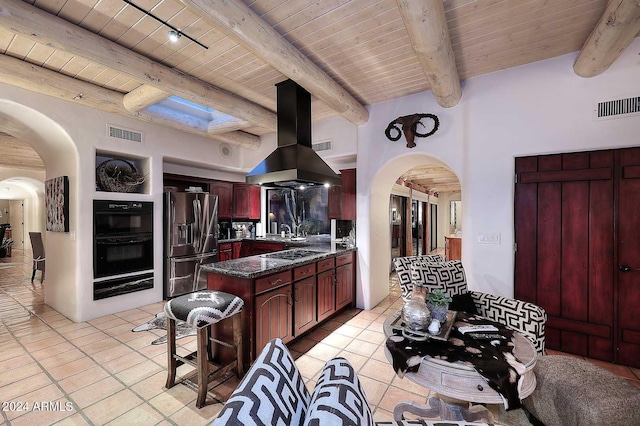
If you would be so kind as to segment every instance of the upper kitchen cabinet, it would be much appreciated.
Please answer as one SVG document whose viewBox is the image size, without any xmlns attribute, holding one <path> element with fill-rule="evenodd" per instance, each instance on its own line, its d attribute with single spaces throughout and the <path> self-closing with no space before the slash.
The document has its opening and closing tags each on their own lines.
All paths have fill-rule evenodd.
<svg viewBox="0 0 640 426">
<path fill-rule="evenodd" d="M 233 214 L 232 205 L 234 184 L 230 182 L 216 181 L 212 181 L 209 185 L 209 192 L 214 195 L 218 195 L 218 217 L 221 219 L 231 219 Z"/>
<path fill-rule="evenodd" d="M 164 173 L 163 178 L 164 191 L 181 192 L 193 191 L 202 192 L 209 192 L 209 184 L 210 180 L 203 178 Z"/>
<path fill-rule="evenodd" d="M 356 220 L 356 169 L 345 169 L 341 171 L 341 187 L 336 186 L 329 188 L 328 197 L 328 215 L 329 219 L 348 220 Z"/>
<path fill-rule="evenodd" d="M 341 186 L 331 186 L 328 190 L 328 218 L 340 220 L 342 213 L 342 195 Z"/>
<path fill-rule="evenodd" d="M 342 177 L 342 220 L 356 220 L 356 169 L 346 169 L 341 171 Z"/>
<path fill-rule="evenodd" d="M 233 218 L 237 219 L 260 220 L 260 198 L 261 190 L 259 186 L 250 185 L 241 183 L 233 183 Z"/>
</svg>

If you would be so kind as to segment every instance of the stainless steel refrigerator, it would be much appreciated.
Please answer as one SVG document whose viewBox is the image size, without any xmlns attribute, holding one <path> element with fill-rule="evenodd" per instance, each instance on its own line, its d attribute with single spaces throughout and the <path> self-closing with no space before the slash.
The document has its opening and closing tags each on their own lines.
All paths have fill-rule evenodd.
<svg viewBox="0 0 640 426">
<path fill-rule="evenodd" d="M 207 193 L 197 192 L 164 192 L 164 298 L 168 299 L 184 294 L 207 288 L 207 274 L 201 270 L 201 265 L 218 261 L 218 197 Z"/>
</svg>

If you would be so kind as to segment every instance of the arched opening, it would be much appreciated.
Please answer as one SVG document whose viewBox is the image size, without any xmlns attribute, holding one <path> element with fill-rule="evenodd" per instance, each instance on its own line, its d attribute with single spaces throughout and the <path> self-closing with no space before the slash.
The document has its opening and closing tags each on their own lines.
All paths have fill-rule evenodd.
<svg viewBox="0 0 640 426">
<path fill-rule="evenodd" d="M 391 244 L 380 244 L 374 242 L 391 241 L 392 236 L 389 224 L 389 201 L 394 186 L 399 176 L 411 169 L 424 164 L 445 167 L 457 174 L 461 187 L 464 183 L 459 173 L 443 161 L 431 155 L 423 153 L 412 153 L 396 157 L 381 166 L 377 171 L 371 183 L 368 199 L 368 227 L 365 222 L 365 232 L 369 233 L 365 237 L 369 242 L 369 253 L 364 253 L 361 259 L 361 282 L 369 284 L 362 286 L 363 307 L 369 310 L 389 294 L 389 260 L 391 256 Z"/>
<path fill-rule="evenodd" d="M 25 254 L 29 254 L 31 247 L 27 232 L 44 232 L 45 225 L 44 192 L 44 170 L 40 173 L 14 169 L 2 165 L 0 173 L 0 225 L 10 225 L 10 237 L 13 241 L 12 250 L 23 250 Z M 35 175 L 42 174 L 41 179 L 25 176 L 25 174 Z"/>
<path fill-rule="evenodd" d="M 68 176 L 70 184 L 70 225 L 71 233 L 46 232 L 45 242 L 47 278 L 47 285 L 45 293 L 45 303 L 73 320 L 79 316 L 78 301 L 78 248 L 74 237 L 79 221 L 78 201 L 79 187 L 79 157 L 75 146 L 69 135 L 60 125 L 41 113 L 24 105 L 5 99 L 0 99 L 0 132 L 15 138 L 31 146 L 40 157 L 44 166 L 44 178 L 48 179 L 59 176 Z M 22 190 L 34 204 L 26 213 L 32 217 L 24 223 L 31 229 L 24 229 L 25 236 L 31 230 L 44 232 L 44 185 L 38 177 L 25 177 L 14 174 L 10 176 L 1 176 L 2 180 L 9 183 L 4 186 Z"/>
</svg>

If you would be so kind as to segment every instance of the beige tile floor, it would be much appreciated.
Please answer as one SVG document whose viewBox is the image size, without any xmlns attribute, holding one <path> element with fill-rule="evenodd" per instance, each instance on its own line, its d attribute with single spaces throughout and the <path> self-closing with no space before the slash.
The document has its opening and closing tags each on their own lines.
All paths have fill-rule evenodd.
<svg viewBox="0 0 640 426">
<path fill-rule="evenodd" d="M 202 410 L 195 408 L 196 392 L 182 383 L 165 390 L 166 370 L 166 349 L 164 345 L 150 345 L 151 341 L 165 334 L 162 330 L 134 333 L 131 328 L 149 320 L 162 309 L 162 302 L 81 323 L 74 323 L 43 303 L 46 284 L 39 284 L 39 272 L 34 284 L 30 283 L 30 259 L 15 249 L 11 258 L 0 259 L 0 399 L 2 406 L 0 425 L 206 425 L 216 417 L 222 405 L 211 400 Z M 392 286 L 391 294 L 370 312 L 352 309 L 342 313 L 290 346 L 300 370 L 311 390 L 326 361 L 336 356 L 346 357 L 357 369 L 376 420 L 391 419 L 393 407 L 401 400 L 425 401 L 429 396 L 427 390 L 395 375 L 384 355 L 384 338 L 381 325 L 387 317 L 401 308 L 399 290 Z M 640 387 L 640 370 L 593 361 L 621 376 Z M 194 337 L 178 339 L 180 353 L 195 349 Z M 231 380 L 220 387 L 222 392 L 231 393 L 238 381 Z"/>
</svg>

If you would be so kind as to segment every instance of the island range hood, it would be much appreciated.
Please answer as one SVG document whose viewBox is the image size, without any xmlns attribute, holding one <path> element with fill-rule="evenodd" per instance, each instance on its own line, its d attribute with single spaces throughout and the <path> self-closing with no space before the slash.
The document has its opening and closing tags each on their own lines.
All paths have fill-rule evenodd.
<svg viewBox="0 0 640 426">
<path fill-rule="evenodd" d="M 341 185 L 341 178 L 320 157 L 312 148 L 311 133 L 311 98 L 308 92 L 292 80 L 287 80 L 277 84 L 277 148 L 248 174 L 245 179 L 246 183 L 281 187 L 294 188 L 304 185 Z"/>
</svg>

